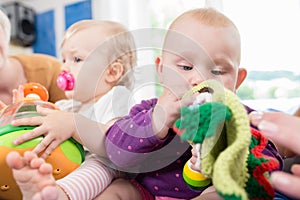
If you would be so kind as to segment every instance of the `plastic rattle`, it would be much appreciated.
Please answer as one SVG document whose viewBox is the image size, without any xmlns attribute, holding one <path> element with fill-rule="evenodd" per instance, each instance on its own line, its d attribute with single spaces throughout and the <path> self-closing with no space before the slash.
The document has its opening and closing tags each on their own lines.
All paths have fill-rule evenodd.
<svg viewBox="0 0 300 200">
<path fill-rule="evenodd" d="M 44 101 L 48 101 L 49 97 L 49 95 L 47 89 L 42 85 L 38 83 L 31 82 L 23 85 L 24 87 L 24 98 L 35 98 L 40 99 Z"/>
</svg>

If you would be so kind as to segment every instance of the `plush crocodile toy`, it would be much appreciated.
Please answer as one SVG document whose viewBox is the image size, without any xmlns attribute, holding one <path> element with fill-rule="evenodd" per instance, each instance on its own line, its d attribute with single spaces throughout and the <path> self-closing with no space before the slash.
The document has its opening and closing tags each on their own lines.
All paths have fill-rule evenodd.
<svg viewBox="0 0 300 200">
<path fill-rule="evenodd" d="M 235 200 L 258 199 L 274 199 L 274 190 L 270 184 L 268 178 L 269 172 L 278 168 L 279 164 L 277 160 L 262 154 L 262 150 L 266 147 L 268 140 L 264 137 L 256 130 L 250 128 L 249 119 L 246 110 L 234 93 L 224 88 L 218 81 L 212 80 L 208 80 L 193 88 L 186 96 L 198 93 L 205 93 L 210 95 L 210 100 L 203 100 L 203 98 L 197 101 L 193 105 L 181 109 L 181 118 L 177 120 L 174 126 L 174 131 L 181 136 L 181 139 L 188 141 L 193 144 L 200 144 L 200 166 L 201 172 L 199 176 L 195 178 L 188 176 L 196 173 L 184 172 L 184 178 L 188 184 L 194 188 L 198 187 L 194 184 L 201 183 L 197 186 L 207 186 L 210 179 L 220 196 L 225 199 Z M 197 181 L 196 179 L 201 180 L 201 182 Z"/>
</svg>

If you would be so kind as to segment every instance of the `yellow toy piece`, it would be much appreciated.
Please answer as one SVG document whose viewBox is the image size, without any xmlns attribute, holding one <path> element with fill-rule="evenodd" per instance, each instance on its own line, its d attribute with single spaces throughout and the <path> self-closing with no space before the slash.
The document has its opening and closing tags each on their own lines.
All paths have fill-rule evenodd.
<svg viewBox="0 0 300 200">
<path fill-rule="evenodd" d="M 186 162 L 184 166 L 183 173 L 183 177 L 185 181 L 188 185 L 190 187 L 195 190 L 201 190 L 205 188 L 211 184 L 211 179 L 204 176 L 201 172 L 195 171 L 189 166 L 189 162 Z"/>
</svg>

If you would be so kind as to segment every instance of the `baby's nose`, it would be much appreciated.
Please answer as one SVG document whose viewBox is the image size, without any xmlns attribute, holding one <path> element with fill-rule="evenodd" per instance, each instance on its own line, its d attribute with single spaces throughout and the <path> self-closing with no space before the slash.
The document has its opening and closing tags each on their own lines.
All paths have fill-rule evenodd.
<svg viewBox="0 0 300 200">
<path fill-rule="evenodd" d="M 62 72 L 63 71 L 70 72 L 70 68 L 67 64 L 63 64 L 61 67 Z"/>
<path fill-rule="evenodd" d="M 193 87 L 198 85 L 202 82 L 204 81 L 204 80 L 201 75 L 197 73 L 198 74 L 196 74 L 192 77 L 191 84 Z"/>
</svg>

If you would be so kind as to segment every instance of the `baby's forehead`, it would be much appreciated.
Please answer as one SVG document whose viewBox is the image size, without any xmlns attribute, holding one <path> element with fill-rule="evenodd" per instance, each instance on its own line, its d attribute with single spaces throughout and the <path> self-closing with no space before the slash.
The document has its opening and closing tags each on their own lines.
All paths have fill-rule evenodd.
<svg viewBox="0 0 300 200">
<path fill-rule="evenodd" d="M 207 57 L 208 55 L 206 50 L 204 46 L 192 38 L 178 32 L 174 31 L 170 31 L 166 37 L 164 43 L 162 50 L 163 56 L 174 56 L 181 57 L 187 59 L 197 58 L 202 57 Z"/>
</svg>

